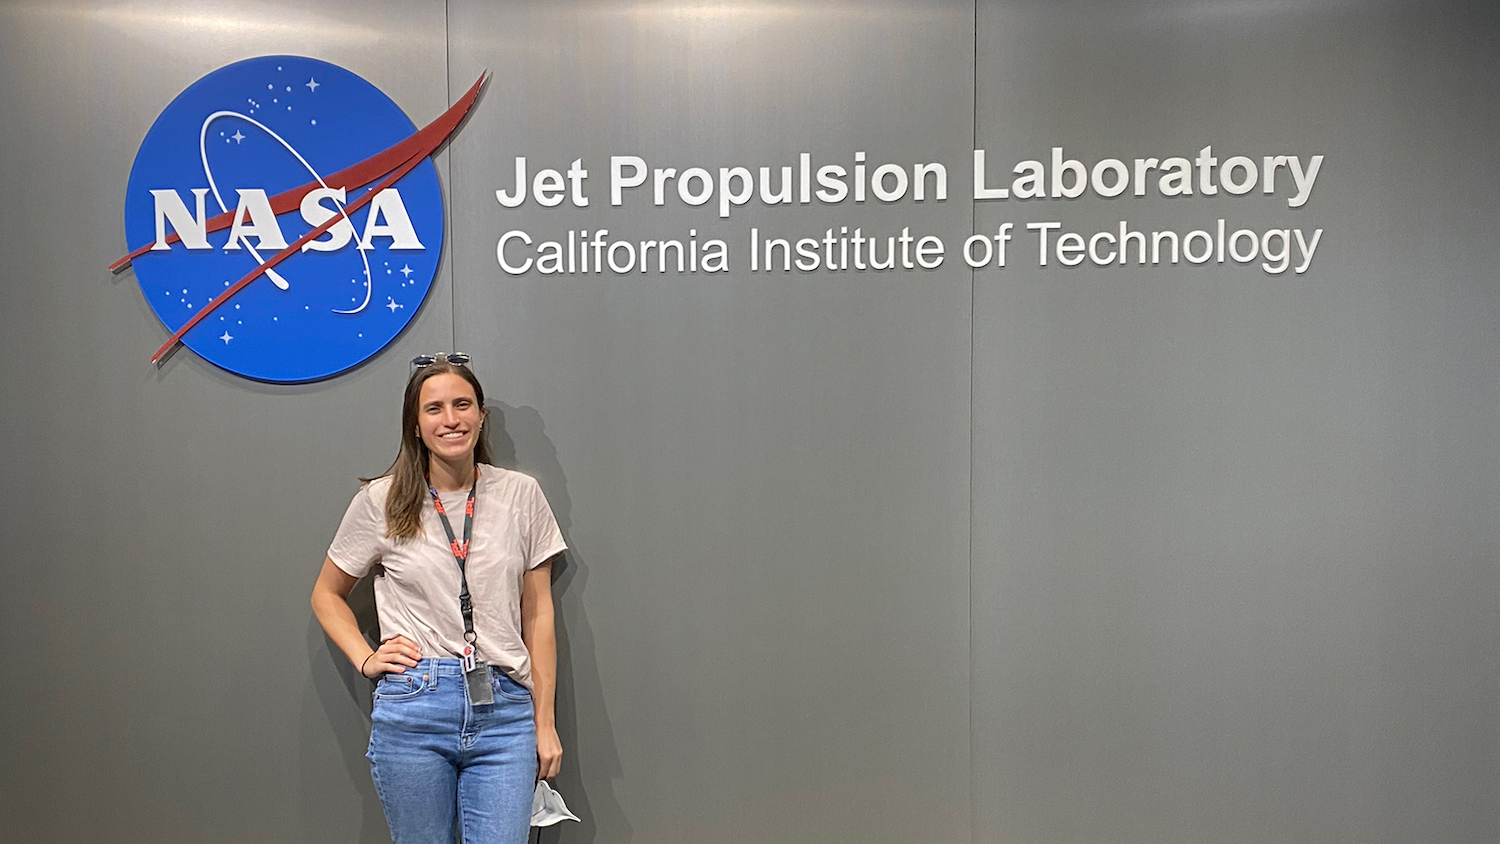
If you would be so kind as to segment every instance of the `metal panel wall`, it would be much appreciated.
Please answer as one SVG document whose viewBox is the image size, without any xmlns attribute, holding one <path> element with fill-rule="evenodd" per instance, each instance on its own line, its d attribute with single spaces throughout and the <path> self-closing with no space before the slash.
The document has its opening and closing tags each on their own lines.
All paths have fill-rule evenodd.
<svg viewBox="0 0 1500 844">
<path fill-rule="evenodd" d="M 325 3 L 314 12 L 294 3 L 162 3 L 109 5 L 13 3 L 0 8 L 0 62 L 4 81 L 0 145 L 11 159 L 0 178 L 0 229 L 5 232 L 8 271 L 1 312 L 0 437 L 8 478 L 0 519 L 6 584 L 0 626 L 5 674 L 17 684 L 0 702 L 0 784 L 8 841 L 386 841 L 388 837 L 364 759 L 369 691 L 332 653 L 308 609 L 308 594 L 325 548 L 360 475 L 385 468 L 398 436 L 400 387 L 413 351 L 450 347 L 452 290 L 443 270 L 423 311 L 385 354 L 333 381 L 301 386 L 266 385 L 231 376 L 181 350 L 159 371 L 147 361 L 165 335 L 130 273 L 112 278 L 105 266 L 125 252 L 122 201 L 136 147 L 158 113 L 184 88 L 212 69 L 248 56 L 292 52 L 334 61 L 371 80 L 423 124 L 447 107 L 443 3 Z"/>
<path fill-rule="evenodd" d="M 331 651 L 306 606 L 314 570 L 355 483 L 390 460 L 406 359 L 419 350 L 468 349 L 493 399 L 499 460 L 538 476 L 574 548 L 560 574 L 562 789 L 585 823 L 549 829 L 543 841 L 1490 842 L 1500 833 L 1497 667 L 1500 303 L 1486 248 L 1500 219 L 1494 4 L 1092 2 L 335 3 L 0 4 L 1 224 L 10 270 L 0 298 L 0 457 L 11 472 L 1 511 L 0 663 L 13 688 L 0 698 L 0 797 L 8 838 L 31 841 L 387 841 L 365 760 L 369 687 Z M 121 202 L 135 148 L 161 107 L 202 74 L 240 58 L 281 51 L 333 60 L 369 79 L 425 124 L 487 67 L 496 75 L 439 167 L 448 193 L 450 256 L 423 311 L 389 350 L 353 372 L 313 386 L 267 386 L 228 375 L 181 351 L 159 372 L 146 362 L 163 332 L 130 278 L 103 270 L 123 249 Z M 1294 210 L 1283 195 L 970 202 L 970 149 L 986 148 L 993 185 L 1020 159 L 1189 156 L 1211 143 L 1219 154 L 1326 156 L 1309 203 Z M 1049 219 L 1077 231 L 1210 227 L 1221 216 L 1235 226 L 1325 229 L 1307 273 L 1265 274 L 1252 266 L 1036 267 L 1035 234 L 1017 231 L 1007 268 L 968 271 L 955 248 L 965 234 Z M 608 201 L 609 155 L 638 155 L 657 168 L 850 164 L 859 150 L 870 162 L 947 166 L 947 200 L 738 207 Z M 605 228 L 617 239 L 726 240 L 728 273 L 505 273 L 494 254 L 502 233 L 524 229 L 537 241 Z M 793 238 L 841 227 L 940 234 L 949 248 L 941 269 L 904 272 L 750 272 L 748 231 Z M 500 206 L 518 155 L 535 168 L 588 167 L 590 207 Z"/>
<path fill-rule="evenodd" d="M 862 149 L 873 162 L 963 161 L 970 135 L 972 7 L 962 3 L 642 4 L 452 3 L 451 86 L 458 91 L 486 67 L 496 75 L 452 153 L 456 335 L 502 408 L 518 466 L 539 476 L 574 547 L 559 583 L 565 636 L 560 729 L 569 748 L 560 789 L 584 807 L 595 829 L 562 830 L 563 840 L 680 842 L 964 840 L 968 838 L 968 270 L 952 260 L 936 271 L 751 273 L 747 253 L 750 230 L 823 233 L 828 226 L 886 232 L 965 229 L 971 212 L 960 185 L 949 202 L 768 206 L 756 199 L 721 221 L 717 205 L 653 204 L 643 189 L 610 206 L 609 156 L 638 155 L 653 167 L 795 166 L 800 152 L 848 166 Z M 506 273 L 497 262 L 496 243 L 506 230 L 525 230 L 537 241 L 603 228 L 626 240 L 723 238 L 731 249 L 728 273 Z M 514 157 L 526 156 L 530 173 L 583 159 L 589 207 L 500 206 L 494 190 L 514 188 Z"/>
<path fill-rule="evenodd" d="M 1499 126 L 1493 4 L 1443 3 L 1414 12 L 1397 3 L 980 3 L 976 145 L 987 148 L 995 177 L 1062 144 L 1068 158 L 1195 156 L 1211 143 L 1217 156 L 1326 155 L 1308 203 L 1294 210 L 1282 195 L 1101 197 L 979 203 L 976 230 L 993 232 L 1001 222 L 1059 221 L 1072 231 L 1177 229 L 1323 227 L 1321 247 L 1305 273 L 1268 274 L 1253 265 L 1062 267 L 1037 267 L 1035 234 L 1021 229 L 1010 268 L 977 273 L 975 309 L 974 464 L 974 732 L 976 840 L 1031 842 L 1485 842 L 1497 838 L 1497 512 L 1500 478 L 1495 384 L 1500 296 L 1488 247 L 1497 221 L 1497 173 L 1488 144 Z"/>
</svg>

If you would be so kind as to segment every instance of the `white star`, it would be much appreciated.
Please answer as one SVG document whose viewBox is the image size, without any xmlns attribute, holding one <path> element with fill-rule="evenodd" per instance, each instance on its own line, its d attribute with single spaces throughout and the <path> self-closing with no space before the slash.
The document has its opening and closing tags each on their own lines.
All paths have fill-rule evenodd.
<svg viewBox="0 0 1500 844">
<path fill-rule="evenodd" d="M 399 308 L 403 308 L 405 306 L 398 303 L 395 303 L 393 297 L 388 297 L 388 304 L 384 307 L 388 307 L 393 313 Z"/>
<path fill-rule="evenodd" d="M 226 330 L 222 336 L 219 339 L 223 340 L 227 345 L 233 338 Z"/>
<path fill-rule="evenodd" d="M 241 143 L 245 136 L 237 129 L 236 133 L 231 137 L 235 140 L 237 144 Z"/>
<path fill-rule="evenodd" d="M 404 276 L 408 278 L 414 272 L 407 263 L 400 271 Z"/>
<path fill-rule="evenodd" d="M 309 82 L 304 85 L 309 88 L 311 93 L 315 93 L 316 88 L 320 86 L 320 83 L 317 83 L 314 78 L 310 78 Z"/>
</svg>

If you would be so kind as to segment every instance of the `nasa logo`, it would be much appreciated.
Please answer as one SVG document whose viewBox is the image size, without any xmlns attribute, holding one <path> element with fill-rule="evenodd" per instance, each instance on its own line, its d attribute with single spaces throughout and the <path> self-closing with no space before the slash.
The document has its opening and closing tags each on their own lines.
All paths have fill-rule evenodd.
<svg viewBox="0 0 1500 844">
<path fill-rule="evenodd" d="M 269 56 L 240 61 L 210 73 L 179 94 L 158 117 L 140 146 L 130 175 L 125 204 L 125 233 L 133 251 L 110 266 L 116 272 L 133 265 L 143 296 L 172 336 L 151 360 L 158 362 L 180 342 L 215 365 L 243 376 L 273 382 L 304 382 L 339 374 L 371 357 L 397 336 L 417 313 L 435 278 L 444 232 L 443 202 L 431 153 L 453 133 L 476 99 L 487 74 L 439 118 L 419 131 L 394 102 L 364 79 L 331 63 L 303 57 Z"/>
</svg>

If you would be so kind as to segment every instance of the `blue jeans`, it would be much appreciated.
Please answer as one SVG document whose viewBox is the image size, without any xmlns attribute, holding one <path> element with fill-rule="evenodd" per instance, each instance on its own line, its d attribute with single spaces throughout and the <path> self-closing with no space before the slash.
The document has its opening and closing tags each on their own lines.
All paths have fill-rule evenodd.
<svg viewBox="0 0 1500 844">
<path fill-rule="evenodd" d="M 423 659 L 403 674 L 386 674 L 375 688 L 369 751 L 374 785 L 381 800 L 394 844 L 451 844 L 456 817 L 464 844 L 524 844 L 528 839 L 532 798 L 537 774 L 536 736 L 531 695 L 526 688 L 492 667 L 493 705 L 471 705 L 458 659 Z"/>
</svg>

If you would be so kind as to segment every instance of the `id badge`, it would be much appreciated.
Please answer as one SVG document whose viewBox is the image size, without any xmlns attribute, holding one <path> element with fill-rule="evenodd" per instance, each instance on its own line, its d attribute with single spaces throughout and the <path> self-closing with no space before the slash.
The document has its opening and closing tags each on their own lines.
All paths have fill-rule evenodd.
<svg viewBox="0 0 1500 844">
<path fill-rule="evenodd" d="M 478 664 L 474 667 L 465 671 L 465 679 L 469 701 L 471 705 L 489 705 L 494 703 L 489 665 Z"/>
</svg>

